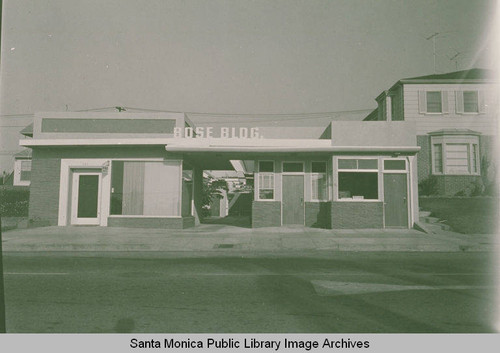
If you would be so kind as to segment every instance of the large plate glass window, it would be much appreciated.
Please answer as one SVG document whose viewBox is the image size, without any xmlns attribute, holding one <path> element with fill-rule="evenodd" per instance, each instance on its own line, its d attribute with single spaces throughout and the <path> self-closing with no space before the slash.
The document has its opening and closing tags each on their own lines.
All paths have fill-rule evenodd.
<svg viewBox="0 0 500 353">
<path fill-rule="evenodd" d="M 355 201 L 370 200 L 378 200 L 378 159 L 338 159 L 338 200 L 351 200 Z"/>
<path fill-rule="evenodd" d="M 311 196 L 312 200 L 328 200 L 328 194 L 327 171 L 327 166 L 326 162 L 312 162 L 311 167 L 311 180 L 312 192 Z"/>
<path fill-rule="evenodd" d="M 156 162 L 134 161 L 112 161 L 111 190 L 111 194 L 110 215 L 117 215 L 163 216 L 180 216 L 181 177 L 180 172 L 181 165 L 176 161 L 160 161 Z"/>
<path fill-rule="evenodd" d="M 274 200 L 274 161 L 259 161 L 259 169 L 258 192 L 258 199 L 263 200 Z"/>
</svg>

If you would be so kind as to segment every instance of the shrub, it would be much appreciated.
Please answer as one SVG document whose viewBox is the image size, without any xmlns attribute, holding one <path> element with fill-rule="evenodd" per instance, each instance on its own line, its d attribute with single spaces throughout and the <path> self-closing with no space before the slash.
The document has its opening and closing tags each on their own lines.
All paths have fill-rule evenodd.
<svg viewBox="0 0 500 353">
<path fill-rule="evenodd" d="M 434 176 L 429 176 L 429 177 L 421 181 L 418 186 L 419 188 L 418 190 L 419 196 L 426 196 L 437 195 L 438 193 L 437 178 Z"/>
<path fill-rule="evenodd" d="M 2 186 L 0 189 L 0 215 L 4 217 L 24 217 L 28 216 L 29 202 L 29 189 L 26 187 L 22 187 Z"/>
</svg>

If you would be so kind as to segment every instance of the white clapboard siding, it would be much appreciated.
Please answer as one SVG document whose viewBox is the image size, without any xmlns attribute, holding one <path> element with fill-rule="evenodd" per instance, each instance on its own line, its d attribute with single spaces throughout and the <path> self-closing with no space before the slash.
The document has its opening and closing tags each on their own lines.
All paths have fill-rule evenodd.
<svg viewBox="0 0 500 353">
<path fill-rule="evenodd" d="M 406 121 L 412 121 L 416 122 L 417 130 L 417 134 L 420 135 L 433 131 L 444 129 L 470 129 L 486 135 L 492 135 L 497 133 L 498 119 L 496 115 L 498 110 L 498 99 L 495 90 L 498 89 L 498 85 L 492 84 L 404 84 L 404 113 Z M 475 90 L 479 91 L 479 113 L 463 113 L 463 108 L 457 113 L 457 91 L 473 91 Z M 442 95 L 442 99 L 447 101 L 443 103 L 444 114 L 427 114 L 423 112 L 422 101 L 422 97 L 425 97 L 424 91 L 439 91 L 448 92 Z"/>
</svg>

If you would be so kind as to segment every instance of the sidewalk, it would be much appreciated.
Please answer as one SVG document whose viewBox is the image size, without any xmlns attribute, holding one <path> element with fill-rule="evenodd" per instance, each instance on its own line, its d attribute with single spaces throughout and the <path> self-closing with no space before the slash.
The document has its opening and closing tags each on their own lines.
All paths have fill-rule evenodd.
<svg viewBox="0 0 500 353">
<path fill-rule="evenodd" d="M 133 251 L 180 252 L 249 253 L 281 253 L 307 251 L 428 251 L 451 252 L 476 251 L 493 251 L 499 239 L 492 235 L 468 235 L 446 232 L 439 234 L 427 234 L 414 230 L 332 230 L 297 227 L 286 227 L 251 229 L 224 225 L 204 224 L 193 228 L 182 230 L 149 229 L 102 227 L 48 227 L 29 229 L 16 229 L 3 232 L 3 252 L 83 251 L 98 252 L 118 251 L 122 252 Z"/>
</svg>

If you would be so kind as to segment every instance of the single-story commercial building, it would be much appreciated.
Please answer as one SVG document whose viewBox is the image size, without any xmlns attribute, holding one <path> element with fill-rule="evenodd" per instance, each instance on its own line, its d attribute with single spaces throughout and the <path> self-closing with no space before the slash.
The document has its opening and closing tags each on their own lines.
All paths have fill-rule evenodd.
<svg viewBox="0 0 500 353">
<path fill-rule="evenodd" d="M 36 113 L 31 136 L 21 140 L 21 145 L 32 149 L 32 159 L 29 218 L 34 225 L 84 225 L 177 228 L 191 227 L 200 222 L 203 170 L 231 170 L 235 160 L 252 167 L 254 176 L 254 199 L 252 205 L 252 227 L 291 225 L 310 226 L 328 228 L 411 228 L 418 217 L 417 176 L 416 155 L 418 151 L 414 123 L 405 121 L 333 121 L 323 128 L 305 126 L 274 128 L 254 126 L 244 127 L 196 127 L 184 113 L 132 113 L 124 112 L 88 113 Z"/>
</svg>

